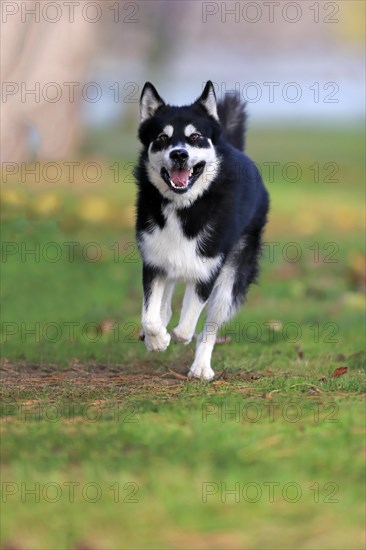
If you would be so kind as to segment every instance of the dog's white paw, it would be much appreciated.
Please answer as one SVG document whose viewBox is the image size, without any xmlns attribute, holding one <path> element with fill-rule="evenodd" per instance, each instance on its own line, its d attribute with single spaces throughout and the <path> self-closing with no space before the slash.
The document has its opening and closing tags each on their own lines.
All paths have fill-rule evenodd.
<svg viewBox="0 0 366 550">
<path fill-rule="evenodd" d="M 180 328 L 178 325 L 177 327 L 172 330 L 172 337 L 175 342 L 180 343 L 187 345 L 191 342 L 193 335 L 192 333 L 188 333 Z"/>
<path fill-rule="evenodd" d="M 188 375 L 189 378 L 197 378 L 199 379 L 208 381 L 213 379 L 215 375 L 215 374 L 211 367 L 205 363 L 201 363 L 195 362 L 192 365 Z"/>
<path fill-rule="evenodd" d="M 169 334 L 164 327 L 161 331 L 154 335 L 149 335 L 145 333 L 145 337 L 144 339 L 145 345 L 148 351 L 156 351 L 161 352 L 166 350 L 170 343 L 171 338 Z"/>
</svg>

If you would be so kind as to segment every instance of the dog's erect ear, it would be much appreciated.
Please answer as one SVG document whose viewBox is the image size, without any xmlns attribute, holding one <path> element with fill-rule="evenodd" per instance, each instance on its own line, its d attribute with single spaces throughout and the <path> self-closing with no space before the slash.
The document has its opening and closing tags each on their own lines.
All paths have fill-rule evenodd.
<svg viewBox="0 0 366 550">
<path fill-rule="evenodd" d="M 204 106 L 209 115 L 218 121 L 219 121 L 219 118 L 217 110 L 217 106 L 216 95 L 214 89 L 213 83 L 211 81 L 207 81 L 204 89 L 201 95 L 196 102 Z"/>
<path fill-rule="evenodd" d="M 155 88 L 150 82 L 146 82 L 142 91 L 140 99 L 140 113 L 141 117 L 140 121 L 141 123 L 154 115 L 157 109 L 161 106 L 165 105 L 165 103 L 158 93 Z"/>
</svg>

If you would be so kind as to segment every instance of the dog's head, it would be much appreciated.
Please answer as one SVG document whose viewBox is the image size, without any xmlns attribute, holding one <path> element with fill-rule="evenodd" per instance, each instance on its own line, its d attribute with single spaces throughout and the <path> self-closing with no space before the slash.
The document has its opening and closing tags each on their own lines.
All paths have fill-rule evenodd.
<svg viewBox="0 0 366 550">
<path fill-rule="evenodd" d="M 179 202 L 177 195 L 183 195 L 187 202 L 191 202 L 205 191 L 213 180 L 217 173 L 219 161 L 215 148 L 215 143 L 221 132 L 217 108 L 216 98 L 212 82 L 208 81 L 200 97 L 190 106 L 178 107 L 167 105 L 151 83 L 146 83 L 142 92 L 140 102 L 141 122 L 139 132 L 139 137 L 146 150 L 145 162 L 149 179 L 157 188 L 164 197 Z"/>
</svg>

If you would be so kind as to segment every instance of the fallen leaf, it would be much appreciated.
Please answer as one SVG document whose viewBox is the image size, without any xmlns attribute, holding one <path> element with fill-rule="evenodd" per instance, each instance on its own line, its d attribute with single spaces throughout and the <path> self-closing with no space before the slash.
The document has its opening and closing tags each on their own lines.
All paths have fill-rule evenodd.
<svg viewBox="0 0 366 550">
<path fill-rule="evenodd" d="M 111 206 L 109 202 L 103 198 L 95 196 L 88 196 L 88 198 L 83 199 L 80 204 L 78 214 L 79 214 L 79 218 L 86 222 L 98 223 L 108 221 L 111 214 Z"/>
<path fill-rule="evenodd" d="M 296 349 L 298 359 L 302 360 L 303 358 L 304 360 L 304 353 L 300 346 L 301 345 L 296 344 L 295 347 L 295 351 Z"/>
<path fill-rule="evenodd" d="M 348 280 L 352 287 L 360 290 L 364 290 L 366 285 L 366 257 L 362 254 L 358 252 L 353 252 L 349 259 L 349 264 L 348 268 L 347 275 Z"/>
<path fill-rule="evenodd" d="M 364 311 L 365 307 L 365 297 L 363 293 L 357 292 L 347 292 L 343 294 L 342 299 L 343 303 L 347 306 L 351 308 L 360 310 Z"/>
<path fill-rule="evenodd" d="M 338 377 L 342 376 L 348 372 L 348 367 L 339 367 L 335 369 L 331 376 L 334 377 Z"/>
<path fill-rule="evenodd" d="M 24 196 L 17 191 L 12 189 L 6 189 L 8 190 L 4 190 L 1 194 L 1 201 L 11 206 L 20 206 L 24 204 L 25 200 Z"/>
<path fill-rule="evenodd" d="M 61 204 L 60 198 L 54 193 L 45 193 L 44 195 L 38 198 L 36 202 L 33 206 L 35 211 L 39 214 L 47 216 L 48 215 L 54 214 L 54 212 L 58 210 Z"/>
</svg>

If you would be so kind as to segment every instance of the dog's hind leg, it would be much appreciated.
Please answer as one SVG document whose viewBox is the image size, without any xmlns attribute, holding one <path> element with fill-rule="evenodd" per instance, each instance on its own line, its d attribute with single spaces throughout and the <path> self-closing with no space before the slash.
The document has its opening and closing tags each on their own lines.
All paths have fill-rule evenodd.
<svg viewBox="0 0 366 550">
<path fill-rule="evenodd" d="M 195 358 L 188 375 L 190 377 L 200 378 L 206 380 L 211 380 L 214 376 L 214 372 L 211 367 L 211 358 L 217 335 L 221 325 L 229 319 L 235 313 L 236 309 L 232 292 L 235 279 L 235 269 L 230 264 L 224 266 L 218 278 L 208 301 L 208 306 L 207 317 L 203 331 L 198 335 Z"/>
<path fill-rule="evenodd" d="M 243 300 L 250 284 L 254 281 L 257 275 L 261 241 L 260 231 L 240 240 L 230 254 L 217 279 L 208 301 L 208 309 L 206 322 L 202 332 L 198 337 L 195 358 L 188 376 L 209 380 L 215 376 L 211 366 L 211 358 L 217 334 L 222 324 L 228 321 L 236 312 Z"/>
</svg>

